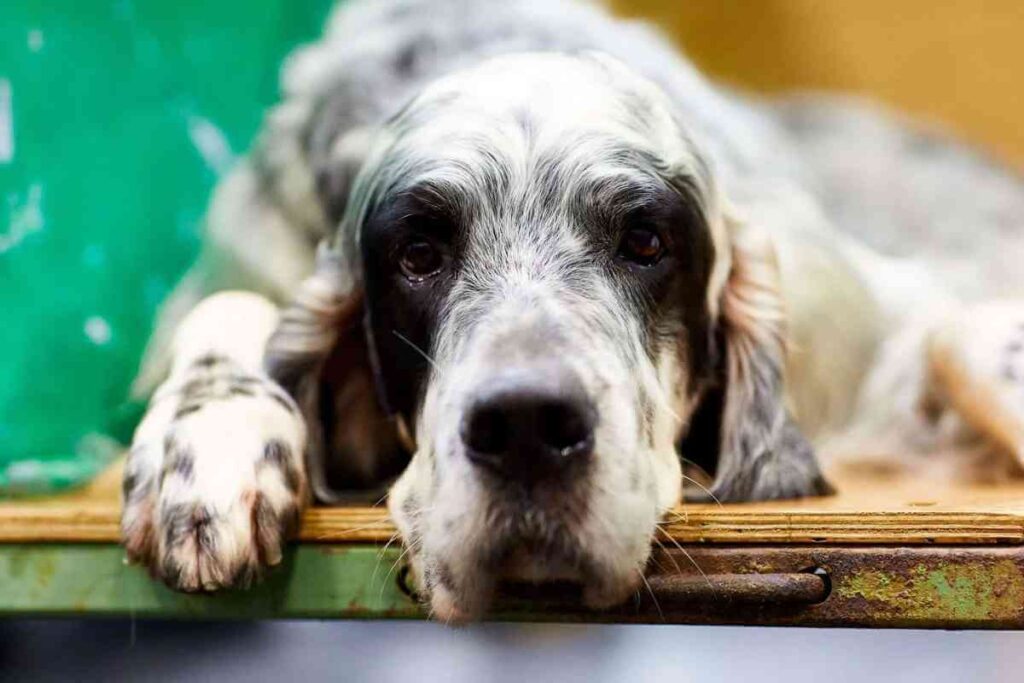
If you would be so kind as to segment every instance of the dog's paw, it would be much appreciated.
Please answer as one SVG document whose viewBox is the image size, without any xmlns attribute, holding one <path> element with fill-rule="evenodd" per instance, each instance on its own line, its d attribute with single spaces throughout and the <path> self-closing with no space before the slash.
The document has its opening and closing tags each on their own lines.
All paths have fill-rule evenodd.
<svg viewBox="0 0 1024 683">
<path fill-rule="evenodd" d="M 930 388 L 940 407 L 950 406 L 983 437 L 1015 456 L 1020 464 L 1024 466 L 1024 302 L 993 302 L 973 307 L 933 334 L 928 349 Z"/>
<path fill-rule="evenodd" d="M 224 359 L 199 361 L 182 380 L 171 380 L 157 394 L 147 415 L 137 431 L 125 470 L 123 492 L 122 535 L 129 559 L 145 565 L 171 588 L 187 591 L 208 591 L 251 584 L 265 569 L 280 562 L 284 544 L 295 531 L 308 494 L 304 470 L 305 425 L 294 403 L 269 378 L 241 372 Z"/>
</svg>

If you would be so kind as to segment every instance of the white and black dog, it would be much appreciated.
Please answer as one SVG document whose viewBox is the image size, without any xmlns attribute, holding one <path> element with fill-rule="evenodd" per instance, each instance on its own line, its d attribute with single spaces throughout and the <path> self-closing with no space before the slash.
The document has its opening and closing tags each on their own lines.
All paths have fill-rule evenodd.
<svg viewBox="0 0 1024 683">
<path fill-rule="evenodd" d="M 1024 185 L 971 152 L 859 106 L 818 100 L 768 104 L 740 98 L 711 86 L 655 32 L 583 4 L 545 0 L 368 0 L 343 3 L 320 42 L 295 52 L 283 72 L 284 101 L 271 111 L 252 155 L 221 183 L 210 210 L 206 251 L 165 309 L 139 386 L 159 386 L 135 438 L 125 473 L 123 531 L 128 553 L 176 589 L 207 590 L 246 584 L 275 562 L 308 501 L 337 502 L 398 477 L 387 497 L 421 592 L 440 619 L 470 619 L 484 612 L 499 577 L 577 580 L 593 608 L 615 604 L 636 590 L 659 519 L 684 495 L 682 461 L 693 462 L 710 475 L 693 493 L 731 502 L 828 493 L 811 447 L 879 455 L 948 452 L 945 461 L 1010 472 L 1024 446 Z"/>
</svg>

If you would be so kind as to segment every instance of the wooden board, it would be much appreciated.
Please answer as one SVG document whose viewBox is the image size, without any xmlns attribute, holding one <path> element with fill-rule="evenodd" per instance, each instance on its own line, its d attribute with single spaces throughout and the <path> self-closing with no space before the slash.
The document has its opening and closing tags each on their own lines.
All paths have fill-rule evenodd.
<svg viewBox="0 0 1024 683">
<path fill-rule="evenodd" d="M 956 487 L 928 482 L 915 482 L 902 479 L 847 475 L 834 480 L 841 493 L 833 497 L 789 502 L 724 505 L 705 504 L 680 506 L 664 523 L 662 542 L 792 544 L 797 543 L 899 545 L 952 544 L 1024 544 L 1024 482 L 1007 485 Z M 119 501 L 120 465 L 115 465 L 89 486 L 77 492 L 47 499 L 0 502 L 0 542 L 116 542 L 119 538 Z M 301 541 L 318 543 L 387 542 L 395 532 L 383 507 L 355 507 L 351 508 L 315 508 L 307 511 L 300 534 Z"/>
</svg>

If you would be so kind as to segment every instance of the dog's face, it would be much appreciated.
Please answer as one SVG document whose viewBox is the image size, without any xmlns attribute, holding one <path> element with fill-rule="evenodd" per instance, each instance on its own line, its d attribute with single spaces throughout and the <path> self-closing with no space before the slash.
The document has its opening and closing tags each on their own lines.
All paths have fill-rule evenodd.
<svg viewBox="0 0 1024 683">
<path fill-rule="evenodd" d="M 473 618 L 485 609 L 499 578 L 578 580 L 589 606 L 617 604 L 637 588 L 660 516 L 680 499 L 682 477 L 677 446 L 701 400 L 715 387 L 735 385 L 718 404 L 713 431 L 721 440 L 718 474 L 731 482 L 716 489 L 722 497 L 745 497 L 764 483 L 773 444 L 788 428 L 780 397 L 781 355 L 773 283 L 765 281 L 754 257 L 739 262 L 708 164 L 657 88 L 606 57 L 553 55 L 506 56 L 437 81 L 389 123 L 366 153 L 343 217 L 338 246 L 360 275 L 370 347 L 387 404 L 412 430 L 416 453 L 389 495 L 389 507 L 402 535 L 420 588 L 441 620 Z M 785 495 L 786 484 L 766 484 Z M 779 481 L 796 478 L 776 471 Z"/>
<path fill-rule="evenodd" d="M 675 446 L 695 374 L 709 367 L 711 325 L 708 296 L 717 250 L 708 221 L 707 171 L 665 108 L 645 83 L 598 59 L 534 56 L 502 59 L 436 83 L 393 122 L 391 137 L 368 173 L 373 196 L 360 221 L 360 242 L 370 324 L 391 406 L 415 425 L 416 456 L 390 495 L 390 508 L 410 551 L 415 572 L 437 615 L 445 619 L 479 614 L 498 576 L 581 579 L 588 603 L 599 607 L 617 602 L 634 590 L 659 516 L 680 497 L 681 473 Z"/>
</svg>

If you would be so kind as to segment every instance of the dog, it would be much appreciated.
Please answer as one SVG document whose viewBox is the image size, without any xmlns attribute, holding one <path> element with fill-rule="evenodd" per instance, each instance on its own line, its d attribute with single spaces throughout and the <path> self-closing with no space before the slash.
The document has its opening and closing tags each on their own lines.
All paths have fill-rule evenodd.
<svg viewBox="0 0 1024 683">
<path fill-rule="evenodd" d="M 577 581 L 587 607 L 617 605 L 637 590 L 659 519 L 683 497 L 737 502 L 823 495 L 831 491 L 815 455 L 872 454 L 883 464 L 949 462 L 949 472 L 1013 477 L 1024 454 L 1024 188 L 1017 177 L 970 149 L 862 103 L 814 96 L 766 103 L 711 85 L 650 26 L 613 18 L 594 5 L 559 0 L 355 0 L 336 9 L 320 42 L 296 50 L 283 68 L 283 101 L 270 111 L 252 153 L 220 183 L 210 206 L 204 251 L 161 313 L 136 389 L 154 393 L 125 465 L 122 528 L 127 554 L 176 590 L 207 591 L 247 585 L 279 560 L 306 504 L 343 503 L 390 485 L 388 507 L 406 548 L 418 591 L 442 621 L 480 618 L 502 578 Z"/>
</svg>

